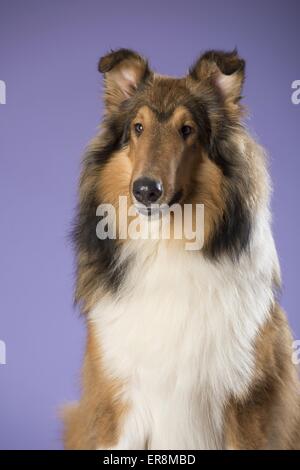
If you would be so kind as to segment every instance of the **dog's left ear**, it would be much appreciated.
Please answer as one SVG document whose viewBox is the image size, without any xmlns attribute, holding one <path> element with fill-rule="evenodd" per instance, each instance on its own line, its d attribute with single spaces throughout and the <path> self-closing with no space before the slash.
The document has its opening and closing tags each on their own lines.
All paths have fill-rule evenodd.
<svg viewBox="0 0 300 470">
<path fill-rule="evenodd" d="M 245 76 L 245 61 L 239 57 L 236 49 L 231 52 L 217 51 L 214 50 L 208 51 L 202 55 L 190 69 L 190 75 L 194 80 L 207 81 L 212 85 L 218 88 L 226 101 L 236 103 L 241 97 L 242 88 Z"/>
<path fill-rule="evenodd" d="M 104 74 L 105 86 L 105 103 L 108 110 L 112 111 L 116 110 L 123 101 L 131 97 L 136 91 L 141 82 L 142 82 L 151 74 L 146 60 L 134 51 L 127 49 L 120 49 L 116 51 L 113 51 L 100 59 L 98 66 L 98 70 Z"/>
</svg>

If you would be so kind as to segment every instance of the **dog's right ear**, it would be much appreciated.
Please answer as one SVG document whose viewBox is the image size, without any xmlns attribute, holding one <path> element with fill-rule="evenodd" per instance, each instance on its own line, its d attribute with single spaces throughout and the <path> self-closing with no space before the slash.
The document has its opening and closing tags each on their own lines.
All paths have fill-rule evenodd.
<svg viewBox="0 0 300 470">
<path fill-rule="evenodd" d="M 100 59 L 98 66 L 98 70 L 104 74 L 105 88 L 105 103 L 108 111 L 115 111 L 123 101 L 131 97 L 136 91 L 139 85 L 151 74 L 146 60 L 134 51 L 126 49 L 120 49 L 116 51 L 113 51 Z"/>
</svg>

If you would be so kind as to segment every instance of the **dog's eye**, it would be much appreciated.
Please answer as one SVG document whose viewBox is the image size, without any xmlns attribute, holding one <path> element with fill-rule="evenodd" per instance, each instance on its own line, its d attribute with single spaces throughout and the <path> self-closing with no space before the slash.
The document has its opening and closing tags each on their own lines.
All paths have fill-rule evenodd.
<svg viewBox="0 0 300 470">
<path fill-rule="evenodd" d="M 182 127 L 180 131 L 183 138 L 187 138 L 192 132 L 192 130 L 193 130 L 191 126 L 185 125 L 183 126 Z"/>
<path fill-rule="evenodd" d="M 140 135 L 143 131 L 144 129 L 142 124 L 140 123 L 136 123 L 134 126 L 135 131 L 137 135 Z"/>
</svg>

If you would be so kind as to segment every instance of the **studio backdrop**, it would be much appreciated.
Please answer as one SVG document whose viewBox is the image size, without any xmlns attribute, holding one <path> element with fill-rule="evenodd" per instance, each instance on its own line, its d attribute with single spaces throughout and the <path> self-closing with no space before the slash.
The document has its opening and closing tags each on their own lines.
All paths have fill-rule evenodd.
<svg viewBox="0 0 300 470">
<path fill-rule="evenodd" d="M 184 1 L 92 0 L 0 0 L 0 225 L 0 449 L 58 449 L 62 447 L 59 411 L 61 405 L 77 398 L 79 393 L 79 367 L 83 355 L 85 339 L 84 326 L 78 310 L 73 306 L 74 260 L 69 238 L 77 199 L 77 188 L 81 157 L 90 138 L 95 135 L 102 115 L 102 80 L 97 68 L 98 59 L 110 50 L 121 47 L 137 50 L 149 59 L 152 68 L 167 75 L 182 76 L 200 53 L 208 49 L 237 49 L 247 64 L 243 103 L 250 108 L 247 125 L 260 143 L 267 149 L 274 192 L 272 199 L 273 227 L 282 270 L 283 286 L 280 298 L 289 320 L 295 340 L 300 339 L 299 300 L 299 254 L 300 224 L 299 220 L 300 176 L 300 93 L 296 92 L 300 84 L 299 22 L 300 6 L 298 0 L 280 1 L 188 0 Z"/>
</svg>

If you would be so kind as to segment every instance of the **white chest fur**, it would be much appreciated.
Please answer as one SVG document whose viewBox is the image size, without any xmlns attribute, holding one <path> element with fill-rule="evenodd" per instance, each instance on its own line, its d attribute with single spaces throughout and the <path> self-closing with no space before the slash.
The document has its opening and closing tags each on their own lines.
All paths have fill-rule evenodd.
<svg viewBox="0 0 300 470">
<path fill-rule="evenodd" d="M 223 448 L 223 407 L 230 394 L 240 395 L 245 391 L 252 377 L 254 366 L 253 342 L 260 327 L 266 319 L 272 299 L 271 279 L 276 261 L 276 255 L 269 229 L 260 227 L 252 241 L 251 256 L 244 253 L 238 264 L 225 260 L 214 264 L 198 253 L 179 250 L 169 242 L 133 241 L 127 244 L 125 256 L 130 252 L 136 254 L 119 299 L 103 298 L 91 312 L 90 321 L 95 322 L 105 368 L 112 376 L 125 380 L 124 398 L 129 401 L 130 407 L 118 448 L 185 449 L 204 449 Z"/>
</svg>

